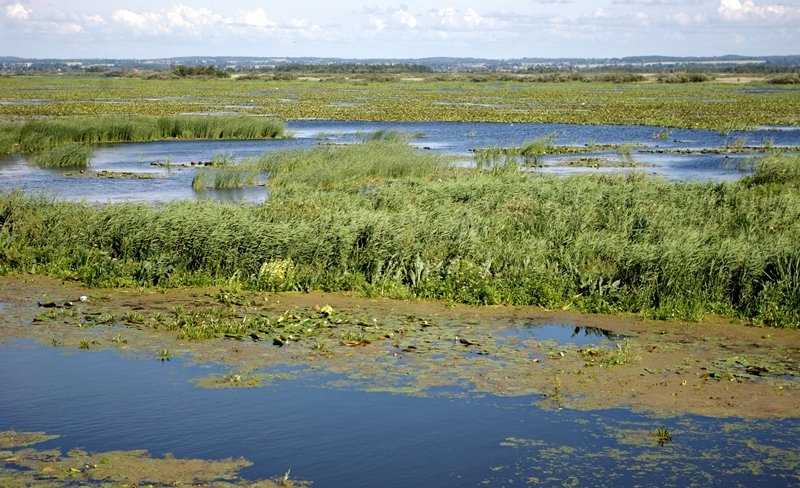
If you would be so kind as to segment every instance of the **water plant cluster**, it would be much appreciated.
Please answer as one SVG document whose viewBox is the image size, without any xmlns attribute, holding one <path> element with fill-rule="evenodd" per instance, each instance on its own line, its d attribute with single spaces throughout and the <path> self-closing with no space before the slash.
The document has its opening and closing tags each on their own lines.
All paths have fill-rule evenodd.
<svg viewBox="0 0 800 488">
<path fill-rule="evenodd" d="M 258 139 L 283 137 L 285 128 L 282 122 L 267 117 L 225 116 L 211 117 L 165 116 L 158 117 L 146 116 L 125 117 L 119 116 L 97 117 L 43 118 L 0 122 L 0 155 L 18 152 L 35 155 L 32 161 L 43 168 L 83 168 L 88 167 L 93 146 L 100 143 L 156 141 L 170 139 Z"/>
<path fill-rule="evenodd" d="M 641 174 L 559 177 L 515 171 L 511 164 L 503 171 L 463 170 L 449 167 L 446 160 L 413 150 L 404 142 L 381 140 L 346 146 L 321 146 L 307 151 L 273 153 L 260 161 L 271 177 L 270 196 L 263 205 L 222 205 L 209 202 L 176 202 L 157 208 L 135 204 L 101 206 L 52 201 L 15 192 L 0 194 L 0 272 L 34 272 L 83 281 L 94 286 L 166 286 L 228 284 L 262 290 L 356 290 L 369 296 L 420 297 L 478 304 L 526 304 L 593 312 L 631 312 L 657 318 L 699 319 L 710 312 L 785 327 L 800 326 L 800 191 L 800 158 L 795 155 L 771 155 L 758 164 L 754 176 L 730 183 L 670 183 Z"/>
<path fill-rule="evenodd" d="M 23 121 L 13 121 L 0 124 L 0 139 L 4 144 L 0 149 L 0 153 L 10 153 L 16 151 L 24 153 L 37 153 L 59 146 L 72 143 L 91 144 L 118 142 L 138 142 L 171 139 L 253 139 L 282 137 L 285 126 L 277 120 L 259 117 L 231 116 L 205 117 L 180 116 L 158 117 L 129 117 L 109 116 L 107 117 L 76 117 L 64 119 L 31 119 Z"/>
<path fill-rule="evenodd" d="M 0 467 L 0 477 L 6 486 L 146 486 L 150 487 L 187 486 L 221 484 L 232 487 L 274 488 L 287 486 L 306 487 L 311 483 L 290 478 L 291 470 L 286 471 L 283 475 L 268 479 L 249 481 L 240 476 L 238 472 L 254 464 L 244 458 L 212 460 L 177 458 L 171 455 L 162 457 L 153 456 L 145 450 L 90 452 L 74 448 L 65 453 L 58 449 L 39 450 L 25 447 L 45 442 L 60 437 L 39 432 L 21 432 L 13 431 L 0 432 L 0 448 L 12 450 L 3 450 L 3 463 Z"/>
<path fill-rule="evenodd" d="M 531 83 L 487 77 L 481 82 L 449 78 L 401 79 L 378 83 L 360 79 L 320 78 L 298 80 L 222 79 L 203 80 L 187 78 L 160 80 L 74 76 L 17 76 L 0 78 L 0 117 L 135 115 L 159 116 L 211 112 L 274 116 L 286 120 L 317 118 L 335 120 L 418 121 L 552 122 L 586 124 L 641 124 L 668 127 L 704 128 L 719 130 L 743 129 L 759 125 L 797 125 L 796 113 L 800 113 L 800 99 L 793 90 L 776 88 L 764 82 L 750 85 L 717 82 L 689 83 L 665 83 L 653 82 L 618 83 L 618 77 L 596 82 L 568 81 L 561 83 L 539 83 L 533 78 Z"/>
</svg>

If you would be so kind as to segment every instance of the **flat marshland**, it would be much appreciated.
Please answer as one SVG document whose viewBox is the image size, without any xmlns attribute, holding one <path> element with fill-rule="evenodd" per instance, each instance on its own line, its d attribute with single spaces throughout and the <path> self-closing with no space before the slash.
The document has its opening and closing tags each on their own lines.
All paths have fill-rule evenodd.
<svg viewBox="0 0 800 488">
<path fill-rule="evenodd" d="M 0 384 L 16 401 L 0 413 L 38 431 L 51 414 L 25 405 L 58 405 L 65 387 L 75 403 L 111 392 L 124 400 L 90 420 L 72 417 L 86 410 L 79 406 L 57 413 L 70 420 L 56 426 L 71 435 L 114 422 L 116 435 L 197 456 L 260 455 L 262 486 L 304 486 L 297 477 L 342 486 L 332 466 L 367 457 L 370 465 L 351 470 L 346 483 L 374 485 L 388 478 L 425 484 L 469 483 L 573 479 L 580 484 L 751 483 L 796 482 L 800 348 L 800 161 L 793 136 L 800 111 L 800 91 L 759 82 L 734 84 L 689 77 L 599 77 L 586 81 L 492 76 L 280 79 L 254 76 L 237 79 L 143 79 L 80 76 L 0 77 L 0 149 L 40 166 L 38 178 L 84 170 L 105 143 L 183 139 L 240 140 L 292 137 L 281 120 L 477 121 L 647 125 L 648 148 L 669 152 L 668 143 L 730 155 L 743 169 L 728 181 L 669 181 L 648 173 L 633 142 L 601 148 L 589 140 L 558 148 L 554 136 L 533 137 L 518 147 L 483 147 L 468 156 L 426 150 L 410 135 L 383 130 L 339 144 L 325 138 L 240 159 L 225 154 L 187 168 L 181 184 L 206 192 L 265 185 L 263 201 L 233 204 L 182 199 L 154 204 L 74 202 L 24 188 L 0 191 L 0 359 L 9 371 Z M 6 431 L 16 464 L 0 466 L 0 475 L 22 482 L 115 481 L 237 479 L 234 472 L 250 464 L 243 459 L 199 465 L 199 478 L 178 458 L 152 459 L 139 451 L 96 454 L 20 449 L 20 438 L 49 435 Z M 676 139 L 677 128 L 699 128 L 725 134 L 754 126 L 779 131 L 781 145 L 732 139 L 730 147 L 712 148 Z M 598 170 L 565 177 L 539 171 L 540 160 L 555 153 L 587 155 L 580 163 Z M 116 413 L 143 404 L 158 405 L 166 420 L 142 428 L 140 415 Z M 143 375 L 121 359 L 134 356 L 169 372 Z M 130 477 L 128 464 L 153 463 L 153 479 Z M 413 459 L 417 449 L 421 439 L 437 454 L 436 463 Z M 372 441 L 398 450 L 385 461 L 373 456 Z M 206 392 L 200 388 L 249 389 L 266 385 L 269 392 Z M 320 436 L 348 449 L 317 449 Z M 54 359 L 51 347 L 85 352 Z M 21 338 L 36 342 L 18 355 Z M 168 439 L 135 435 L 166 431 Z"/>
<path fill-rule="evenodd" d="M 754 175 L 732 183 L 670 183 L 640 174 L 560 177 L 524 174 L 512 163 L 482 171 L 450 169 L 444 158 L 419 152 L 400 141 L 371 141 L 355 145 L 273 153 L 254 163 L 270 174 L 270 195 L 263 205 L 223 205 L 205 202 L 175 202 L 159 208 L 133 204 L 100 206 L 56 201 L 7 192 L 0 197 L 3 272 L 32 272 L 85 281 L 95 286 L 171 286 L 236 284 L 247 288 L 277 291 L 316 289 L 361 292 L 369 296 L 418 297 L 485 305 L 533 305 L 593 312 L 629 312 L 657 318 L 701 319 L 710 313 L 783 327 L 798 327 L 800 258 L 797 237 L 800 233 L 799 157 L 775 154 L 761 161 Z"/>
<path fill-rule="evenodd" d="M 358 291 L 370 295 L 440 299 L 476 304 L 520 304 L 594 312 L 624 312 L 659 318 L 697 319 L 713 314 L 784 327 L 798 328 L 800 253 L 798 246 L 797 155 L 775 152 L 754 163 L 755 174 L 727 183 L 668 182 L 639 173 L 553 177 L 519 170 L 551 149 L 552 138 L 535 140 L 520 149 L 520 158 L 499 147 L 494 156 L 478 153 L 476 169 L 457 169 L 446 156 L 426 154 L 409 146 L 404 137 L 387 131 L 352 146 L 280 151 L 238 162 L 220 155 L 215 165 L 196 170 L 193 188 L 236 188 L 269 182 L 269 198 L 260 206 L 175 202 L 157 208 L 138 205 L 97 206 L 53 201 L 13 192 L 1 195 L 2 272 L 35 272 L 82 280 L 97 286 L 174 286 L 234 283 L 254 289 Z M 438 78 L 374 80 L 334 77 L 311 80 L 240 79 L 151 79 L 78 76 L 0 77 L 6 121 L 0 124 L 4 152 L 32 153 L 41 167 L 86 167 L 92 147 L 100 143 L 173 139 L 250 139 L 284 137 L 286 128 L 272 117 L 289 118 L 536 121 L 603 124 L 637 123 L 669 127 L 701 127 L 723 131 L 744 127 L 795 125 L 800 102 L 797 89 L 753 84 L 659 82 L 641 77 L 597 78 L 592 81 L 541 82 L 544 78 Z M 200 116 L 187 113 L 219 113 L 223 108 L 239 115 Z M 619 145 L 618 157 L 631 159 L 629 146 Z"/>
<path fill-rule="evenodd" d="M 609 81 L 543 81 L 536 77 L 524 77 L 508 80 L 498 77 L 469 77 L 393 78 L 388 81 L 323 76 L 312 79 L 281 80 L 267 79 L 184 79 L 168 80 L 71 75 L 67 76 L 0 76 L 0 116 L 12 118 L 120 115 L 243 114 L 276 117 L 283 120 L 310 119 L 378 121 L 474 121 L 628 125 L 637 124 L 665 127 L 701 128 L 725 131 L 763 125 L 797 125 L 800 101 L 795 85 L 772 85 L 765 82 L 738 84 L 711 81 L 698 83 L 665 83 L 651 80 L 620 83 Z"/>
</svg>

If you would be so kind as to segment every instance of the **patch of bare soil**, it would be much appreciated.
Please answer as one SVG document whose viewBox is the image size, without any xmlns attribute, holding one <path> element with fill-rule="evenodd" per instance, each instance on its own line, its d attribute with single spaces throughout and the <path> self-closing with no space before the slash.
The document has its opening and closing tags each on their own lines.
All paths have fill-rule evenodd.
<svg viewBox="0 0 800 488">
<path fill-rule="evenodd" d="M 217 362 L 231 367 L 229 375 L 197 379 L 201 386 L 254 387 L 274 377 L 269 368 L 284 366 L 336 373 L 340 379 L 335 385 L 419 395 L 435 391 L 484 393 L 507 396 L 541 395 L 543 407 L 591 409 L 622 407 L 666 415 L 688 413 L 717 416 L 758 417 L 800 417 L 800 331 L 762 328 L 715 319 L 697 323 L 647 321 L 634 317 L 584 315 L 520 307 L 473 307 L 443 303 L 373 299 L 318 292 L 273 294 L 214 289 L 143 290 L 99 290 L 36 276 L 0 276 L 0 344 L 27 337 L 45 345 L 81 349 L 113 349 L 125 356 L 146 359 L 185 357 L 198 362 Z M 594 344 L 581 346 L 536 338 L 537 325 L 558 324 L 607 332 Z M 193 329 L 180 317 L 195 317 L 191 327 L 208 327 L 209 323 L 251 324 L 235 333 L 221 333 L 211 339 L 190 340 Z"/>
</svg>

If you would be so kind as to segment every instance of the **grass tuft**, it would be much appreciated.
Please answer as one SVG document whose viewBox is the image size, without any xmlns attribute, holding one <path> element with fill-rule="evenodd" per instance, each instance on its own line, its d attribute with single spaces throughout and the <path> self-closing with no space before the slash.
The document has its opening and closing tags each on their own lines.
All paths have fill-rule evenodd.
<svg viewBox="0 0 800 488">
<path fill-rule="evenodd" d="M 65 145 L 59 146 L 48 149 L 33 158 L 35 164 L 42 168 L 84 169 L 88 167 L 90 162 L 92 151 L 92 147 L 79 143 L 73 143 Z"/>
</svg>

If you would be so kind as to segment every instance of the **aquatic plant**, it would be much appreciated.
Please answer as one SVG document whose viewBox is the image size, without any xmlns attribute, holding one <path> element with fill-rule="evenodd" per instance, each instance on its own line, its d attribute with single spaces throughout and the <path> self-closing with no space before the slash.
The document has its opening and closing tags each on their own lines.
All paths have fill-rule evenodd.
<svg viewBox="0 0 800 488">
<path fill-rule="evenodd" d="M 234 161 L 232 157 L 226 156 L 216 156 L 211 160 L 211 165 L 202 167 L 197 169 L 192 182 L 193 189 L 200 190 L 209 188 L 218 189 L 233 189 L 242 188 L 258 184 L 264 171 L 257 162 L 251 159 L 247 159 L 239 162 Z"/>
<path fill-rule="evenodd" d="M 618 146 L 615 152 L 619 156 L 623 163 L 631 165 L 635 165 L 635 160 L 633 157 L 633 152 L 637 145 L 632 143 L 628 143 L 626 144 L 622 144 Z"/>
<path fill-rule="evenodd" d="M 603 313 L 628 312 L 659 319 L 700 319 L 706 314 L 730 316 L 782 327 L 800 327 L 800 277 L 796 235 L 800 235 L 800 162 L 797 155 L 769 155 L 757 166 L 753 176 L 726 183 L 671 183 L 638 173 L 627 175 L 586 175 L 562 178 L 549 175 L 457 170 L 431 155 L 394 142 L 379 141 L 340 147 L 326 146 L 264 157 L 271 176 L 271 195 L 261 206 L 235 206 L 204 202 L 177 202 L 158 207 L 139 205 L 93 206 L 25 196 L 18 192 L 0 193 L 0 262 L 7 271 L 35 272 L 80 279 L 92 286 L 181 286 L 189 284 L 276 290 L 350 290 L 401 297 L 418 297 L 478 304 L 527 304 Z M 180 332 L 186 338 L 247 334 L 265 325 L 254 320 L 183 311 L 154 324 Z M 264 326 L 269 340 L 283 333 Z"/>
<path fill-rule="evenodd" d="M 743 183 L 747 184 L 750 183 L 755 185 L 776 184 L 783 184 L 795 186 L 800 185 L 800 155 L 794 154 L 793 155 L 777 153 L 772 153 L 759 161 L 754 165 L 755 173 L 751 176 L 744 179 Z"/>
<path fill-rule="evenodd" d="M 653 437 L 659 446 L 663 446 L 668 444 L 672 442 L 672 436 L 669 430 L 665 427 L 661 427 L 656 429 L 651 433 Z"/>
<path fill-rule="evenodd" d="M 555 148 L 554 143 L 556 134 L 549 134 L 527 142 L 520 147 L 510 148 L 493 147 L 475 150 L 474 157 L 477 168 L 482 170 L 486 169 L 496 173 L 509 172 L 513 173 L 518 171 L 521 165 L 528 167 L 535 167 L 539 165 L 539 156 L 554 153 L 561 150 L 572 152 L 575 148 Z"/>
<path fill-rule="evenodd" d="M 85 169 L 89 166 L 92 150 L 90 146 L 80 143 L 73 143 L 65 145 L 53 147 L 48 149 L 37 155 L 33 158 L 34 163 L 41 168 Z"/>
<path fill-rule="evenodd" d="M 116 114 L 121 119 L 134 119 L 138 116 L 158 117 L 200 112 L 210 113 L 234 110 L 251 115 L 268 115 L 287 120 L 306 118 L 345 120 L 366 120 L 534 122 L 597 124 L 641 124 L 657 126 L 720 129 L 738 129 L 761 125 L 797 125 L 796 114 L 800 112 L 800 100 L 791 90 L 771 90 L 754 97 L 737 84 L 715 83 L 636 83 L 614 84 L 603 82 L 586 83 L 587 74 L 560 72 L 522 75 L 504 80 L 498 74 L 488 77 L 493 83 L 473 83 L 448 74 L 431 75 L 423 81 L 400 81 L 389 83 L 367 83 L 342 77 L 326 80 L 323 91 L 318 81 L 303 80 L 283 81 L 210 79 L 206 80 L 184 79 L 152 80 L 72 76 L 19 76 L 0 78 L 0 89 L 11 103 L 0 105 L 0 117 L 18 120 L 11 123 L 11 133 L 18 132 L 21 118 L 64 118 L 81 117 L 88 122 Z M 11 152 L 18 135 L 6 140 L 6 131 L 0 126 L 0 152 Z M 292 92 L 293 103 L 286 103 L 287 92 Z M 541 83 L 552 78 L 564 83 Z M 113 93 L 115 103 L 108 103 L 109 93 Z M 752 87 L 770 86 L 766 82 Z"/>
<path fill-rule="evenodd" d="M 158 117 L 130 116 L 75 117 L 64 119 L 45 118 L 11 122 L 0 124 L 0 141 L 5 141 L 5 147 L 0 147 L 0 152 L 10 152 L 15 149 L 25 153 L 39 153 L 65 144 L 76 143 L 87 145 L 110 142 L 133 142 L 172 139 L 256 139 L 281 137 L 284 133 L 284 125 L 276 120 L 264 117 L 230 116 L 183 116 L 178 115 Z"/>
<path fill-rule="evenodd" d="M 532 141 L 525 143 L 519 150 L 519 154 L 523 159 L 523 163 L 526 165 L 538 165 L 538 157 L 553 152 L 553 144 L 556 138 L 556 134 L 550 134 L 538 138 Z"/>
<path fill-rule="evenodd" d="M 389 180 L 397 180 L 409 178 L 419 178 L 439 174 L 445 166 L 444 160 L 439 156 L 422 154 L 412 147 L 402 141 L 398 142 L 393 136 L 386 139 L 385 133 L 377 140 L 370 139 L 360 144 L 344 146 L 323 146 L 308 150 L 293 150 L 268 153 L 261 157 L 257 164 L 269 173 L 270 187 L 287 189 L 300 187 L 321 190 L 345 189 L 358 192 L 366 190 L 369 185 L 376 185 Z"/>
</svg>

